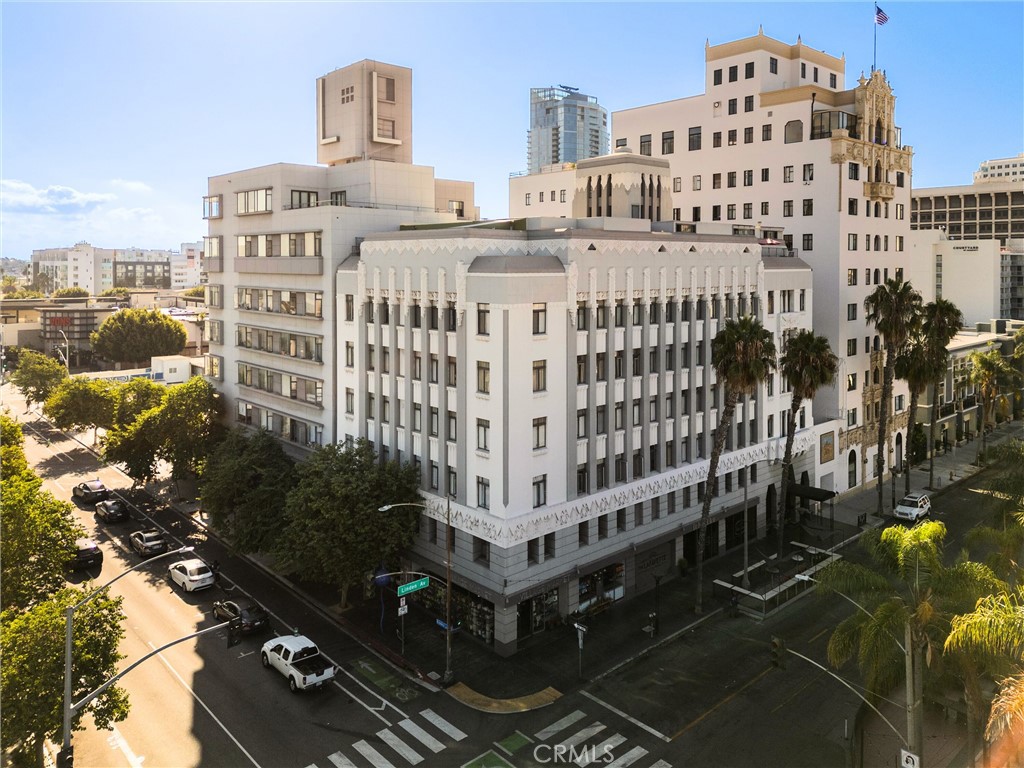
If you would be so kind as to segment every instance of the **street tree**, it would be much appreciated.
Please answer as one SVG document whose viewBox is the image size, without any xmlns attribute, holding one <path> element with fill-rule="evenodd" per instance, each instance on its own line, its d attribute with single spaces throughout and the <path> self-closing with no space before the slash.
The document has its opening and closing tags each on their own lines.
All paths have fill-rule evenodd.
<svg viewBox="0 0 1024 768">
<path fill-rule="evenodd" d="M 90 295 L 88 290 L 79 286 L 72 286 L 59 289 L 53 292 L 52 297 L 55 298 L 78 298 L 89 297 Z"/>
<path fill-rule="evenodd" d="M 919 293 L 907 282 L 897 278 L 886 280 L 865 298 L 866 321 L 873 324 L 884 340 L 885 354 L 880 402 L 876 458 L 877 490 L 877 515 L 883 515 L 883 484 L 886 440 L 890 417 L 895 361 L 919 323 L 919 311 L 922 299 Z"/>
<path fill-rule="evenodd" d="M 3 658 L 0 681 L 4 705 L 0 713 L 5 745 L 14 746 L 18 764 L 43 768 L 45 740 L 59 741 L 63 724 L 65 608 L 81 601 L 87 594 L 81 589 L 63 588 L 48 599 L 34 605 L 23 612 L 5 611 L 0 622 L 0 650 Z M 72 699 L 79 701 L 118 673 L 118 661 L 124 658 L 118 651 L 118 643 L 124 636 L 121 598 L 112 598 L 104 592 L 78 608 L 74 615 L 72 655 Z M 83 718 L 87 712 L 97 728 L 103 729 L 126 718 L 129 707 L 127 693 L 115 684 L 74 715 L 72 725 L 75 730 L 83 730 Z"/>
<path fill-rule="evenodd" d="M 838 625 L 829 640 L 827 651 L 830 662 L 837 668 L 856 657 L 869 700 L 876 702 L 901 681 L 906 682 L 909 749 L 919 754 L 923 744 L 922 700 L 925 663 L 932 664 L 939 658 L 952 616 L 970 609 L 978 598 L 1007 588 L 987 566 L 962 559 L 948 568 L 942 560 L 946 528 L 940 521 L 923 521 L 911 527 L 897 526 L 866 532 L 861 540 L 871 559 L 871 567 L 843 559 L 824 567 L 816 577 L 824 595 L 834 592 L 856 601 L 861 608 Z M 965 694 L 975 696 L 976 690 L 965 685 Z"/>
<path fill-rule="evenodd" d="M 24 452 L 24 436 L 20 425 L 11 416 L 9 411 L 0 412 L 0 479 L 6 480 L 26 472 L 29 468 Z"/>
<path fill-rule="evenodd" d="M 895 377 L 907 382 L 909 391 L 907 443 L 906 449 L 908 453 L 907 465 L 908 471 L 905 472 L 905 494 L 910 492 L 909 454 L 912 436 L 916 425 L 916 415 L 920 394 L 927 386 L 935 381 L 945 367 L 945 360 L 938 359 L 934 351 L 927 343 L 922 334 L 918 332 L 913 334 L 901 351 L 895 362 Z"/>
<path fill-rule="evenodd" d="M 24 609 L 45 599 L 64 585 L 66 565 L 75 551 L 75 541 L 86 533 L 73 519 L 71 505 L 42 488 L 42 481 L 30 469 L 3 479 L 3 492 L 0 496 L 0 527 L 4 531 L 0 541 L 0 610 Z"/>
<path fill-rule="evenodd" d="M 172 476 L 176 481 L 189 477 L 200 477 L 203 471 L 206 459 L 223 437 L 224 429 L 221 423 L 222 407 L 219 393 L 202 376 L 195 376 L 185 382 L 168 387 L 165 401 L 156 411 L 157 415 L 151 426 L 157 430 L 154 440 L 158 446 L 157 457 L 172 465 Z"/>
<path fill-rule="evenodd" d="M 286 497 L 295 484 L 295 463 L 285 452 L 280 442 L 268 430 L 249 431 L 241 427 L 229 431 L 223 441 L 217 445 L 209 457 L 200 490 L 203 509 L 210 517 L 214 528 L 221 532 L 237 551 L 245 553 L 267 552 L 280 537 L 284 526 L 284 518 L 281 511 Z"/>
<path fill-rule="evenodd" d="M 361 439 L 350 448 L 333 444 L 316 448 L 308 459 L 296 466 L 297 479 L 284 504 L 284 530 L 273 551 L 278 565 L 286 572 L 296 573 L 305 578 L 330 585 L 338 589 L 342 607 L 347 607 L 349 589 L 382 564 L 395 562 L 399 553 L 413 541 L 418 513 L 415 507 L 401 507 L 382 513 L 378 509 L 386 504 L 422 503 L 418 490 L 418 472 L 412 464 L 402 465 L 394 461 L 381 462 L 367 440 Z"/>
<path fill-rule="evenodd" d="M 995 405 L 1003 385 L 1016 376 L 1016 371 L 1002 353 L 1001 348 L 990 342 L 986 351 L 976 350 L 969 355 L 969 379 L 973 383 L 982 403 L 982 413 L 981 438 L 975 463 L 980 465 L 985 455 L 987 428 Z"/>
<path fill-rule="evenodd" d="M 106 462 L 120 464 L 128 476 L 132 478 L 133 486 L 142 485 L 155 477 L 160 446 L 159 420 L 160 406 L 141 413 L 133 422 L 124 426 L 116 426 L 107 433 L 103 448 L 103 457 Z"/>
<path fill-rule="evenodd" d="M 948 367 L 949 355 L 948 346 L 964 323 L 963 314 L 954 303 L 946 299 L 939 298 L 924 305 L 921 311 L 922 328 L 925 340 L 935 364 L 935 378 L 932 383 L 933 387 L 931 428 L 932 432 L 928 439 L 929 457 L 929 488 L 934 487 L 935 427 L 938 423 L 939 415 L 938 389 Z"/>
<path fill-rule="evenodd" d="M 146 365 L 153 356 L 177 355 L 184 349 L 187 339 L 185 328 L 180 322 L 157 310 L 136 308 L 119 310 L 110 315 L 90 337 L 94 353 L 117 363 L 127 363 L 137 366 Z"/>
<path fill-rule="evenodd" d="M 724 403 L 714 435 L 714 440 L 704 492 L 696 552 L 698 577 L 695 609 L 698 614 L 702 612 L 703 559 L 711 504 L 717 481 L 718 464 L 730 429 L 739 397 L 752 395 L 758 387 L 776 367 L 776 349 L 771 332 L 765 329 L 756 317 L 747 315 L 736 319 L 728 318 L 711 343 L 711 363 L 715 370 L 719 384 L 725 387 Z"/>
<path fill-rule="evenodd" d="M 167 387 L 157 383 L 147 378 L 138 377 L 122 383 L 116 388 L 115 392 L 112 421 L 112 427 L 123 428 L 132 425 L 140 415 L 149 410 L 162 405 L 167 394 Z"/>
<path fill-rule="evenodd" d="M 53 358 L 30 349 L 22 349 L 19 354 L 18 363 L 11 376 L 11 381 L 24 397 L 29 408 L 34 403 L 44 403 L 60 382 L 69 377 L 67 369 Z"/>
<path fill-rule="evenodd" d="M 44 404 L 43 412 L 59 430 L 79 431 L 90 428 L 94 430 L 93 445 L 97 442 L 98 428 L 109 430 L 113 425 L 113 417 L 117 385 L 107 380 L 76 376 L 64 380 L 55 388 Z"/>
<path fill-rule="evenodd" d="M 785 510 L 788 499 L 794 437 L 797 430 L 797 420 L 800 409 L 804 402 L 812 400 L 818 388 L 833 385 L 838 369 L 838 358 L 832 351 L 827 338 L 805 328 L 792 336 L 786 343 L 780 363 L 781 374 L 789 383 L 792 389 L 786 444 L 782 470 L 781 492 L 777 512 L 778 552 L 782 553 L 785 539 L 784 534 Z"/>
</svg>

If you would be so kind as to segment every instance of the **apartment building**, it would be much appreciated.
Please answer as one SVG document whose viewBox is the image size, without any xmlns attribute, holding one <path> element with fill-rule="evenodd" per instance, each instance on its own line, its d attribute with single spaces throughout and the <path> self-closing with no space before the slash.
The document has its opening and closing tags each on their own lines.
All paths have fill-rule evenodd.
<svg viewBox="0 0 1024 768">
<path fill-rule="evenodd" d="M 976 184 L 982 183 L 1024 180 L 1024 152 L 1015 157 L 984 161 L 979 166 L 979 170 L 974 172 L 973 179 Z"/>
<path fill-rule="evenodd" d="M 446 494 L 450 494 L 456 615 L 466 630 L 505 654 L 575 611 L 585 612 L 653 588 L 655 580 L 675 575 L 679 558 L 696 558 L 696 534 L 715 424 L 724 397 L 710 362 L 710 343 L 724 319 L 751 312 L 782 333 L 811 326 L 811 269 L 797 257 L 763 257 L 755 238 L 678 233 L 649 219 L 543 218 L 439 229 L 415 228 L 369 236 L 337 272 L 339 358 L 339 433 L 371 440 L 383 455 L 418 465 L 429 509 L 412 552 L 416 569 L 443 575 L 446 549 Z M 742 544 L 744 491 L 748 491 L 749 537 L 764 536 L 767 510 L 775 510 L 779 469 L 770 462 L 782 456 L 790 395 L 776 376 L 755 396 L 740 403 L 723 458 L 709 535 L 708 556 Z M 807 405 L 799 417 L 796 472 L 807 483 L 835 469 L 834 456 L 819 451 L 820 432 Z"/>
<path fill-rule="evenodd" d="M 705 93 L 613 113 L 614 145 L 670 161 L 674 218 L 680 227 L 712 233 L 752 233 L 761 240 L 772 240 L 813 267 L 815 303 L 813 328 L 828 338 L 842 365 L 839 384 L 814 398 L 815 421 L 840 418 L 842 427 L 837 445 L 848 469 L 835 477 L 833 489 L 840 492 L 872 481 L 877 473 L 875 459 L 884 352 L 879 337 L 864 318 L 863 300 L 883 279 L 905 275 L 911 257 L 908 248 L 912 148 L 904 144 L 896 119 L 893 88 L 881 70 L 861 75 L 847 88 L 846 61 L 798 42 L 792 46 L 759 33 L 752 37 L 705 48 Z M 907 389 L 897 380 L 890 408 L 892 431 L 888 439 L 895 461 L 900 463 L 905 443 Z"/>
<path fill-rule="evenodd" d="M 84 241 L 69 248 L 34 249 L 31 259 L 33 281 L 40 282 L 41 275 L 51 291 L 71 287 L 82 287 L 94 296 L 114 287 L 137 288 L 182 289 L 200 285 L 202 255 L 199 243 L 182 243 L 180 250 L 145 249 L 132 247 L 120 249 L 98 248 Z"/>
<path fill-rule="evenodd" d="M 543 167 L 550 165 L 560 165 L 607 154 L 609 147 L 608 114 L 606 109 L 600 105 L 595 97 L 580 93 L 578 89 L 566 86 L 531 88 L 530 93 L 530 127 L 528 131 L 528 144 L 527 161 L 528 173 L 539 173 Z"/>
<path fill-rule="evenodd" d="M 340 313 L 333 274 L 345 261 L 358 257 L 360 240 L 368 234 L 396 230 L 403 224 L 454 223 L 477 214 L 472 183 L 436 179 L 431 167 L 412 165 L 411 106 L 411 70 L 364 60 L 317 79 L 317 158 L 324 165 L 310 166 L 281 163 L 210 177 L 203 205 L 209 231 L 204 243 L 208 310 L 206 375 L 224 395 L 237 422 L 267 428 L 299 453 L 314 446 L 339 441 L 337 372 L 346 362 L 334 331 Z"/>
<path fill-rule="evenodd" d="M 913 189 L 911 207 L 911 228 L 915 230 L 943 230 L 951 240 L 996 240 L 1002 246 L 1011 238 L 1024 239 L 1024 177 L 1018 176 L 976 178 L 975 183 L 967 185 Z"/>
</svg>

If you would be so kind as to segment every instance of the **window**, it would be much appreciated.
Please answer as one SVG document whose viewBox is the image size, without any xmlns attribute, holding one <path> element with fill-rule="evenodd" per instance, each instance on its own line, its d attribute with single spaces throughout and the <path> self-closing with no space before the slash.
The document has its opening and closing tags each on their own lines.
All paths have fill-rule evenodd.
<svg viewBox="0 0 1024 768">
<path fill-rule="evenodd" d="M 813 216 L 813 199 L 803 199 L 802 204 L 802 214 L 805 216 Z"/>
<path fill-rule="evenodd" d="M 727 178 L 727 187 L 732 188 L 736 187 L 736 183 L 737 175 L 735 171 L 729 171 Z"/>
<path fill-rule="evenodd" d="M 722 135 L 720 131 L 713 132 L 713 148 L 720 148 L 722 145 Z"/>
<path fill-rule="evenodd" d="M 446 381 L 447 386 L 453 387 L 457 386 L 457 361 L 455 357 L 448 356 L 447 360 L 446 371 L 447 383 Z"/>
<path fill-rule="evenodd" d="M 808 182 L 813 181 L 813 164 L 803 164 L 803 181 Z"/>
<path fill-rule="evenodd" d="M 721 173 L 714 173 L 712 177 L 712 189 L 720 189 L 722 180 Z"/>
<path fill-rule="evenodd" d="M 818 82 L 819 74 L 819 68 L 814 66 L 813 71 L 813 80 L 814 82 Z"/>
<path fill-rule="evenodd" d="M 738 101 L 736 98 L 728 99 L 728 115 L 734 115 L 738 113 Z"/>
<path fill-rule="evenodd" d="M 857 198 L 848 198 L 848 215 L 858 215 L 858 207 L 859 203 Z"/>
<path fill-rule="evenodd" d="M 784 200 L 783 203 L 783 217 L 793 217 L 793 200 Z"/>
<path fill-rule="evenodd" d="M 896 213 L 895 218 L 898 220 L 904 220 L 904 205 L 900 203 L 896 203 Z"/>
<path fill-rule="evenodd" d="M 847 423 L 849 427 L 855 426 L 857 423 L 857 408 L 850 408 L 847 414 Z"/>
<path fill-rule="evenodd" d="M 346 388 L 345 393 L 345 414 L 354 414 L 354 405 L 355 399 L 354 390 L 350 388 Z"/>
<path fill-rule="evenodd" d="M 770 289 L 767 293 L 767 314 L 774 314 L 775 310 L 775 302 L 774 300 L 775 292 Z"/>
<path fill-rule="evenodd" d="M 525 205 L 530 207 L 531 203 L 531 193 L 527 192 L 526 194 L 525 192 Z"/>
<path fill-rule="evenodd" d="M 345 349 L 345 363 L 346 367 L 350 368 L 354 367 L 354 344 L 351 342 L 346 342 Z"/>
<path fill-rule="evenodd" d="M 701 175 L 694 175 L 692 178 L 692 187 L 693 191 L 700 191 L 701 187 Z"/>
<path fill-rule="evenodd" d="M 477 392 L 484 394 L 489 394 L 490 380 L 490 375 L 489 362 L 477 361 Z"/>
<path fill-rule="evenodd" d="M 857 388 L 857 376 L 856 372 L 847 375 L 847 391 L 855 391 Z"/>
<path fill-rule="evenodd" d="M 692 208 L 692 222 L 701 222 L 701 210 L 700 206 L 696 206 Z"/>
<path fill-rule="evenodd" d="M 546 303 L 534 303 L 532 313 L 532 330 L 534 335 L 541 335 L 546 334 Z"/>
<path fill-rule="evenodd" d="M 432 406 L 429 410 L 429 434 L 432 436 L 437 436 L 439 431 L 439 413 L 438 408 Z"/>
<path fill-rule="evenodd" d="M 829 87 L 835 89 L 837 86 L 837 75 L 834 73 L 829 73 Z"/>
<path fill-rule="evenodd" d="M 268 212 L 272 210 L 272 189 L 267 188 L 236 193 L 236 209 L 238 214 L 246 214 Z"/>
<path fill-rule="evenodd" d="M 222 197 L 219 195 L 214 196 L 207 196 L 203 198 L 203 219 L 216 219 L 222 217 L 221 208 Z"/>
<path fill-rule="evenodd" d="M 489 304 L 483 303 L 477 303 L 477 334 L 480 335 L 485 336 L 489 335 L 489 316 L 490 312 L 489 308 Z"/>
<path fill-rule="evenodd" d="M 291 203 L 290 208 L 293 209 L 316 207 L 318 203 L 318 193 L 314 191 L 291 190 Z"/>
<path fill-rule="evenodd" d="M 847 356 L 852 356 L 856 355 L 857 351 L 857 342 L 856 338 L 852 338 L 847 340 Z"/>
<path fill-rule="evenodd" d="M 540 204 L 544 202 L 544 192 L 540 190 L 538 199 Z"/>
<path fill-rule="evenodd" d="M 743 186 L 753 186 L 753 169 L 749 170 L 745 170 L 743 177 Z"/>
<path fill-rule="evenodd" d="M 806 289 L 800 289 L 799 298 L 799 311 L 804 312 L 806 309 Z"/>
<path fill-rule="evenodd" d="M 627 138 L 617 138 L 615 142 L 615 147 L 618 148 L 627 146 Z"/>
<path fill-rule="evenodd" d="M 662 154 L 674 154 L 674 131 L 666 131 L 662 133 Z"/>
<path fill-rule="evenodd" d="M 581 409 L 577 411 L 577 438 L 585 438 L 587 435 L 587 418 L 586 409 Z"/>
<path fill-rule="evenodd" d="M 716 69 L 713 73 L 713 85 L 721 85 L 723 81 L 722 78 L 723 73 L 722 69 Z"/>
<path fill-rule="evenodd" d="M 760 207 L 761 215 L 764 216 L 768 216 L 770 207 L 769 206 L 769 202 L 762 202 Z"/>
<path fill-rule="evenodd" d="M 754 77 L 754 62 L 747 62 L 745 65 L 745 79 L 750 79 Z"/>
<path fill-rule="evenodd" d="M 567 201 L 566 195 L 567 193 L 565 189 L 561 189 L 563 190 L 560 190 L 559 198 L 559 202 L 564 203 Z"/>
<path fill-rule="evenodd" d="M 754 131 L 753 127 L 746 127 L 744 130 L 744 143 L 748 144 L 753 143 L 754 139 Z"/>
<path fill-rule="evenodd" d="M 736 216 L 736 204 L 727 204 L 727 220 L 735 220 Z"/>
<path fill-rule="evenodd" d="M 649 156 L 652 154 L 651 149 L 651 134 L 647 134 L 640 137 L 640 154 L 643 155 Z"/>
<path fill-rule="evenodd" d="M 809 251 L 813 250 L 813 234 L 807 234 L 802 235 L 802 249 L 805 251 Z"/>
<path fill-rule="evenodd" d="M 848 242 L 847 246 L 848 250 L 853 251 L 857 251 L 857 245 L 858 235 L 855 233 L 849 233 L 848 236 Z"/>
<path fill-rule="evenodd" d="M 673 177 L 673 192 L 677 193 L 682 191 L 682 181 L 681 177 Z"/>
<path fill-rule="evenodd" d="M 852 180 L 859 180 L 859 164 L 851 162 L 848 166 L 848 178 Z"/>
<path fill-rule="evenodd" d="M 477 508 L 489 509 L 489 480 L 478 476 L 477 479 Z M 482 546 L 479 548 L 485 551 L 488 547 L 488 543 L 481 539 L 474 537 L 474 548 L 477 549 L 477 542 Z M 487 560 L 487 555 L 480 556 L 475 550 L 474 555 L 474 559 L 478 560 L 482 559 Z"/>
<path fill-rule="evenodd" d="M 902 188 L 904 185 L 904 180 L 905 174 L 901 171 L 896 171 L 896 186 Z"/>
<path fill-rule="evenodd" d="M 772 137 L 772 124 L 762 124 L 762 141 L 771 141 Z"/>
<path fill-rule="evenodd" d="M 753 95 L 749 95 L 744 98 L 744 112 L 752 112 L 754 109 L 754 99 Z"/>
<path fill-rule="evenodd" d="M 806 70 L 806 66 L 807 66 L 805 62 L 801 62 L 801 72 L 800 76 L 802 79 L 807 77 Z"/>
<path fill-rule="evenodd" d="M 535 508 L 543 506 L 546 504 L 546 475 L 542 475 L 537 477 L 533 478 L 532 489 L 533 487 L 533 507 Z"/>
<path fill-rule="evenodd" d="M 752 203 L 743 203 L 743 219 L 752 219 L 753 216 L 752 211 Z"/>
<path fill-rule="evenodd" d="M 857 269 L 853 268 L 848 269 L 848 275 L 847 282 L 848 286 L 854 286 L 858 284 Z"/>
<path fill-rule="evenodd" d="M 778 74 L 778 59 L 774 57 L 769 57 L 769 72 L 772 74 Z"/>
<path fill-rule="evenodd" d="M 735 146 L 737 143 L 737 129 L 733 129 L 728 131 L 728 146 Z"/>
<path fill-rule="evenodd" d="M 784 183 L 792 183 L 794 179 L 794 167 L 790 165 L 784 166 L 783 173 L 783 179 Z"/>
<path fill-rule="evenodd" d="M 533 361 L 532 372 L 533 392 L 541 392 L 546 390 L 546 360 Z"/>
<path fill-rule="evenodd" d="M 767 437 L 774 437 L 774 415 L 768 415 L 767 420 Z"/>
<path fill-rule="evenodd" d="M 477 419 L 477 449 L 483 451 L 489 451 L 489 420 Z"/>
<path fill-rule="evenodd" d="M 688 145 L 689 151 L 701 150 L 702 136 L 701 127 L 689 127 L 688 136 Z"/>
<path fill-rule="evenodd" d="M 541 449 L 546 447 L 546 417 L 533 419 L 533 449 Z"/>
<path fill-rule="evenodd" d="M 857 319 L 857 309 L 858 305 L 855 303 L 849 303 L 847 307 L 847 320 L 852 321 Z"/>
<path fill-rule="evenodd" d="M 895 235 L 895 250 L 898 252 L 902 252 L 904 249 L 904 236 L 900 235 Z"/>
<path fill-rule="evenodd" d="M 736 82 L 738 79 L 738 65 L 733 65 L 728 68 L 729 76 L 729 82 Z"/>
<path fill-rule="evenodd" d="M 712 221 L 721 221 L 721 205 L 713 205 L 712 208 Z"/>
<path fill-rule="evenodd" d="M 793 120 L 786 123 L 784 130 L 784 143 L 798 143 L 803 141 L 803 122 L 800 120 Z"/>
</svg>

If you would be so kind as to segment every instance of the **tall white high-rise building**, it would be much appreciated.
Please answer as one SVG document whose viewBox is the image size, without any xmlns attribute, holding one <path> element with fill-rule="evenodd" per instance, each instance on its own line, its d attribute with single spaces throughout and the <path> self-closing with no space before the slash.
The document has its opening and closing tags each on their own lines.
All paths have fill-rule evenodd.
<svg viewBox="0 0 1024 768">
<path fill-rule="evenodd" d="M 539 173 L 544 166 L 571 163 L 588 158 L 607 154 L 609 147 L 608 114 L 606 109 L 599 104 L 596 98 L 579 92 L 576 88 L 566 86 L 531 88 L 530 93 L 530 127 L 528 133 L 528 173 Z"/>
</svg>

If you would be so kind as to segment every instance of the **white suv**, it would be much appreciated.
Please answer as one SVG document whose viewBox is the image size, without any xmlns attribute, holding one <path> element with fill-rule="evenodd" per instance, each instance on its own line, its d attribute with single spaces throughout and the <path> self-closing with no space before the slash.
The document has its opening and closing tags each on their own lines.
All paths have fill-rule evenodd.
<svg viewBox="0 0 1024 768">
<path fill-rule="evenodd" d="M 904 497 L 898 504 L 893 513 L 894 518 L 911 522 L 916 522 L 930 514 L 931 508 L 930 498 L 926 493 L 920 492 L 912 492 Z"/>
</svg>

